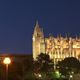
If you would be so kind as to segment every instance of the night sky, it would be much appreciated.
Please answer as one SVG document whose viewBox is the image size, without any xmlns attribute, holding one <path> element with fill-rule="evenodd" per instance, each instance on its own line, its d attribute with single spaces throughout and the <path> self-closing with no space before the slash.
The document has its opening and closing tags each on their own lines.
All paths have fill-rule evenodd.
<svg viewBox="0 0 80 80">
<path fill-rule="evenodd" d="M 32 35 L 36 21 L 38 20 L 39 24 L 43 29 L 45 36 L 48 36 L 49 33 L 52 33 L 56 38 L 57 34 L 59 34 L 61 33 L 63 37 L 67 33 L 71 36 L 75 37 L 75 35 L 80 33 L 80 1 L 78 0 L 0 0 L 0 53 L 4 53 L 25 54 L 31 54 L 32 52 Z"/>
</svg>

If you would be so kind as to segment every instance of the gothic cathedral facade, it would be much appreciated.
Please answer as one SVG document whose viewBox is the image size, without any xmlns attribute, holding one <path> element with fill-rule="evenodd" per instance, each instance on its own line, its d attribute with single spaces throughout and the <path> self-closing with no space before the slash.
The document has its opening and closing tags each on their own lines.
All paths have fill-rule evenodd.
<svg viewBox="0 0 80 80">
<path fill-rule="evenodd" d="M 80 37 L 79 39 L 76 35 L 76 38 L 68 37 L 66 36 L 65 38 L 60 35 L 56 37 L 54 37 L 51 35 L 50 34 L 48 38 L 43 37 L 45 36 L 44 35 L 43 31 L 40 27 L 37 21 L 34 29 L 34 31 L 32 40 L 33 48 L 33 59 L 36 60 L 37 56 L 41 53 L 48 54 L 49 55 L 51 59 L 53 59 L 55 63 L 58 61 L 62 60 L 67 57 L 74 57 L 78 59 L 80 58 Z"/>
</svg>

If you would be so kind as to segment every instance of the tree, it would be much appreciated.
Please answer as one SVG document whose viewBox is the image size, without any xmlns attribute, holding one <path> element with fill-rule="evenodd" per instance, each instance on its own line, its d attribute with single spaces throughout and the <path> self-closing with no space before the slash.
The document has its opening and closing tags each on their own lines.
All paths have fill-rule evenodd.
<svg viewBox="0 0 80 80">
<path fill-rule="evenodd" d="M 66 58 L 63 60 L 59 62 L 58 62 L 57 66 L 59 66 L 59 70 L 62 72 L 60 73 L 67 74 L 70 72 L 76 72 L 80 70 L 80 64 L 79 60 L 75 59 L 77 58 L 71 57 L 67 57 L 69 58 Z"/>
<path fill-rule="evenodd" d="M 52 68 L 53 70 L 53 62 L 50 58 L 48 54 L 44 54 L 42 53 L 39 55 L 38 56 L 36 61 L 34 61 L 34 70 L 37 72 L 49 72 Z"/>
</svg>

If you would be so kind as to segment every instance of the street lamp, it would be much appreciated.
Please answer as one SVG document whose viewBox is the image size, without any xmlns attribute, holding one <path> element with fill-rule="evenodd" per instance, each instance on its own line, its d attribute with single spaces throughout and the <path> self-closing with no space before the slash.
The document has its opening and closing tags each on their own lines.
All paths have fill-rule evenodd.
<svg viewBox="0 0 80 80">
<path fill-rule="evenodd" d="M 5 57 L 3 61 L 4 64 L 6 64 L 6 80 L 8 80 L 8 66 L 11 62 L 11 59 L 9 57 Z"/>
</svg>

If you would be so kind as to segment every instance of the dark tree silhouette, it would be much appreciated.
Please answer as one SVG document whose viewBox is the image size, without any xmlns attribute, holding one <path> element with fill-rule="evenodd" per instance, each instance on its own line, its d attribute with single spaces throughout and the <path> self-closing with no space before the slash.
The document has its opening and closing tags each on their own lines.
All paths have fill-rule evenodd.
<svg viewBox="0 0 80 80">
<path fill-rule="evenodd" d="M 77 58 L 71 57 L 67 57 L 69 58 L 66 58 L 63 60 L 59 62 L 58 62 L 57 66 L 59 66 L 59 70 L 63 73 L 66 74 L 71 71 L 76 72 L 80 70 L 80 64 L 79 60 L 75 59 Z"/>
<path fill-rule="evenodd" d="M 53 70 L 53 62 L 50 58 L 48 54 L 44 54 L 42 53 L 39 55 L 38 56 L 36 61 L 34 61 L 34 71 L 37 72 L 49 72 L 52 68 Z"/>
</svg>

